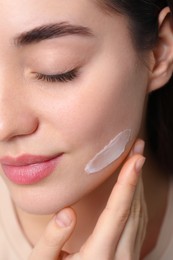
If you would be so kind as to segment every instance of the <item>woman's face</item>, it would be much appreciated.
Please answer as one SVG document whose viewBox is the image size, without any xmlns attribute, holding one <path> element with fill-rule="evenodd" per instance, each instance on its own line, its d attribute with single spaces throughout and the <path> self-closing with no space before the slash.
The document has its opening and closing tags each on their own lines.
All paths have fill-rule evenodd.
<svg viewBox="0 0 173 260">
<path fill-rule="evenodd" d="M 124 159 L 138 133 L 141 122 L 144 102 L 148 80 L 148 72 L 145 66 L 140 60 L 137 53 L 133 47 L 129 32 L 126 18 L 117 14 L 110 16 L 102 11 L 93 0 L 77 0 L 73 1 L 61 0 L 23 0 L 7 0 L 1 1 L 0 18 L 0 151 L 0 157 L 7 156 L 16 157 L 26 154 L 53 156 L 59 153 L 63 153 L 56 168 L 50 176 L 36 183 L 25 185 L 19 185 L 12 182 L 1 172 L 15 202 L 18 206 L 29 212 L 46 214 L 54 212 L 61 208 L 74 203 L 94 189 L 113 173 Z M 120 132 L 126 129 L 132 129 L 131 139 L 127 146 L 124 154 L 110 166 L 96 174 L 88 175 L 84 169 L 90 159 Z M 42 75 L 50 75 L 61 74 L 71 71 L 72 72 L 61 77 L 59 82 L 56 77 L 50 78 Z M 27 37 L 25 33 L 39 27 L 40 30 Z M 71 25 L 88 27 L 84 30 L 71 29 Z M 56 28 L 66 25 L 62 32 Z"/>
</svg>

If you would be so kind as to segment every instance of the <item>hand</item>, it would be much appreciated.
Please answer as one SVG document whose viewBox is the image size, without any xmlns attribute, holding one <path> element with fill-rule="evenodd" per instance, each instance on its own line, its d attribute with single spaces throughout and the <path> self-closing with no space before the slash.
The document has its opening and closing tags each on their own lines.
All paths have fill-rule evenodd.
<svg viewBox="0 0 173 260">
<path fill-rule="evenodd" d="M 133 147 L 130 155 L 119 174 L 118 179 L 112 191 L 106 206 L 99 218 L 97 223 L 91 235 L 81 248 L 79 252 L 71 255 L 62 251 L 63 246 L 69 238 L 75 227 L 76 219 L 74 211 L 70 208 L 63 209 L 51 220 L 47 227 L 43 236 L 33 250 L 29 260 L 89 260 L 93 259 L 106 260 L 120 260 L 125 259 L 132 260 L 136 260 L 140 259 L 140 252 L 145 236 L 147 221 L 147 213 L 143 190 L 142 179 L 140 173 L 145 159 L 142 155 L 143 146 L 143 141 L 138 140 Z"/>
</svg>

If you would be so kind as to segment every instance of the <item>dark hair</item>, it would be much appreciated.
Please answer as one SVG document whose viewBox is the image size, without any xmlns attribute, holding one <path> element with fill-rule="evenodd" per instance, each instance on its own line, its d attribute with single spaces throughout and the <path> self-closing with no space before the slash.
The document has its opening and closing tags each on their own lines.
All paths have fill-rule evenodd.
<svg viewBox="0 0 173 260">
<path fill-rule="evenodd" d="M 165 87 L 159 89 L 149 94 L 146 121 L 147 142 L 151 150 L 153 155 L 164 169 L 166 169 L 166 172 L 173 172 L 173 154 L 172 156 L 173 143 L 173 76 Z M 110 12 L 114 11 L 119 12 L 128 16 L 130 23 L 130 28 L 135 45 L 137 49 L 144 50 L 148 50 L 154 47 L 157 42 L 158 38 L 158 16 L 160 12 L 164 7 L 169 6 L 173 13 L 173 0 L 105 0 L 101 0 L 102 3 L 106 8 Z"/>
</svg>

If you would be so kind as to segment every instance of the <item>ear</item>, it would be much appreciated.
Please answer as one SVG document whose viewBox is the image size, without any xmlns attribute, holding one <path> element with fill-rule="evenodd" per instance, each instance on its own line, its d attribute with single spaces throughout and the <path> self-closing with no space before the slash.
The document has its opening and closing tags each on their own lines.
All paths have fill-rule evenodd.
<svg viewBox="0 0 173 260">
<path fill-rule="evenodd" d="M 149 84 L 148 89 L 149 92 L 153 91 L 163 86 L 168 82 L 172 75 L 173 71 L 173 22 L 170 10 L 167 6 L 161 12 L 159 16 L 159 36 L 157 45 L 155 47 L 152 52 L 153 61 L 152 64 L 152 68 L 150 68 L 151 72 L 150 76 L 150 80 Z"/>
</svg>

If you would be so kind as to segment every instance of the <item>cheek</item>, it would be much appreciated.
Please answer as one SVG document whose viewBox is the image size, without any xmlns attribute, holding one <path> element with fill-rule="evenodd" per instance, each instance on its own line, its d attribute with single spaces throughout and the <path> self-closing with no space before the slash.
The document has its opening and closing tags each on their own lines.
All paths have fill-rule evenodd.
<svg viewBox="0 0 173 260">
<path fill-rule="evenodd" d="M 112 78 L 113 73 L 100 76 L 94 72 L 90 77 L 92 79 L 83 84 L 83 90 L 79 91 L 74 100 L 68 104 L 68 110 L 66 110 L 65 115 L 68 115 L 64 123 L 64 133 L 69 141 L 73 146 L 73 147 L 81 150 L 85 148 L 91 150 L 94 145 L 94 150 L 97 151 L 101 148 L 120 132 L 128 128 L 132 129 L 135 135 L 137 134 L 141 121 L 145 96 L 145 84 L 146 80 L 144 81 L 144 86 L 141 85 L 142 76 L 136 77 L 136 72 L 129 70 L 126 72 L 121 74 L 117 72 Z"/>
</svg>

